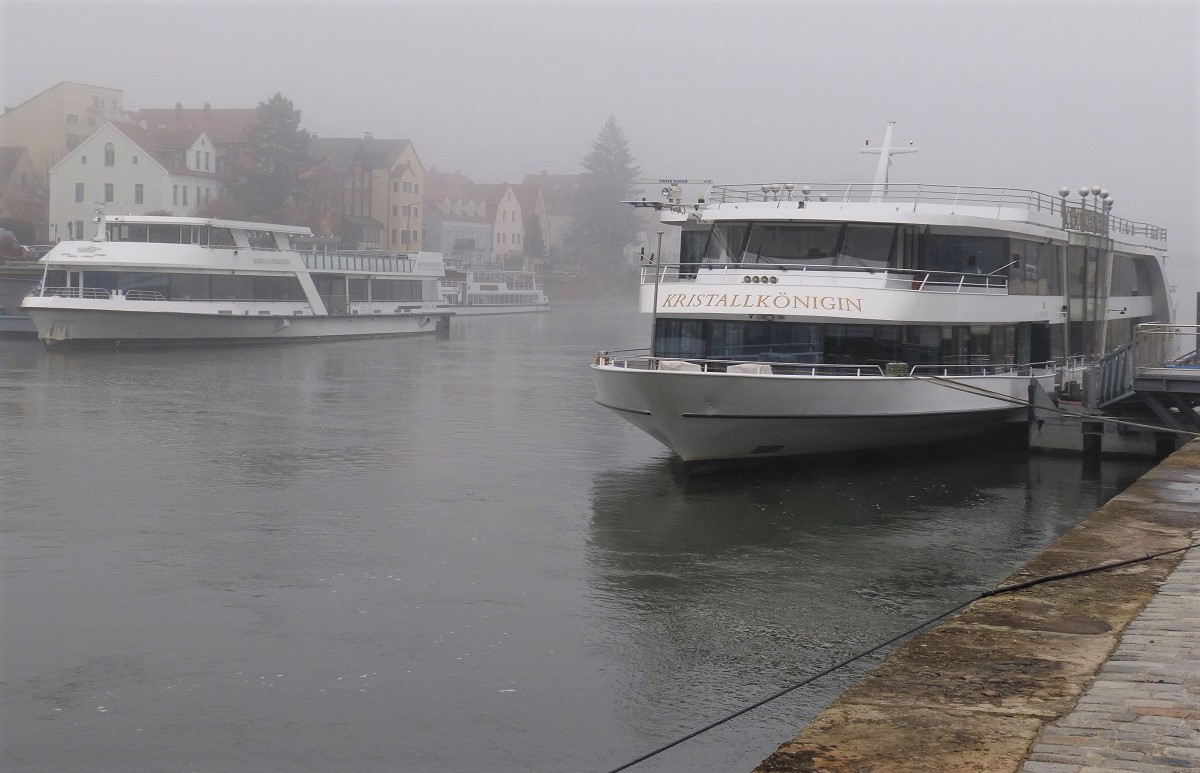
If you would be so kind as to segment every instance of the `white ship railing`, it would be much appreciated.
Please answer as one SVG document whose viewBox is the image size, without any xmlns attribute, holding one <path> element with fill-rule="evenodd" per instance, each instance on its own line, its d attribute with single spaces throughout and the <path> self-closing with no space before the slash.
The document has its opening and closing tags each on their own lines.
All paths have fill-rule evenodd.
<svg viewBox="0 0 1200 773">
<path fill-rule="evenodd" d="M 602 351 L 596 355 L 595 365 L 634 370 L 734 374 L 806 376 L 862 377 L 901 376 L 958 378 L 986 376 L 1029 376 L 1054 372 L 1057 363 L 1047 362 L 1020 364 L 927 364 L 910 366 L 903 362 L 875 362 L 859 364 L 826 363 L 820 362 L 807 363 L 768 361 L 756 359 L 714 359 L 652 356 L 649 349 Z"/>
<path fill-rule="evenodd" d="M 1133 371 L 1139 376 L 1153 369 L 1200 370 L 1200 325 L 1175 325 L 1159 323 L 1144 323 L 1136 326 L 1133 339 Z"/>
<path fill-rule="evenodd" d="M 967 205 L 985 208 L 995 207 L 997 218 L 1005 208 L 1021 207 L 1049 216 L 1059 215 L 1065 227 L 1081 230 L 1097 230 L 1082 224 L 1084 210 L 1104 220 L 1104 232 L 1140 236 L 1156 241 L 1166 242 L 1167 232 L 1165 228 L 1112 216 L 1108 213 L 1081 207 L 1060 196 L 1044 194 L 1033 190 L 969 186 L 907 184 L 888 184 L 882 191 L 874 184 L 840 184 L 762 183 L 757 184 L 719 185 L 711 187 L 709 203 L 802 201 L 815 203 L 829 200 L 843 202 L 879 202 L 912 206 L 914 213 L 921 204 L 958 206 Z"/>
<path fill-rule="evenodd" d="M 928 292 L 982 294 L 1008 294 L 1008 279 L 1005 275 L 888 268 L 873 268 L 854 266 L 833 266 L 821 264 L 776 264 L 751 263 L 747 264 L 667 264 L 641 267 L 641 285 L 692 283 L 699 272 L 704 272 L 705 278 L 718 277 L 717 283 L 732 288 L 738 285 L 748 285 L 748 290 L 764 282 L 755 272 L 771 272 L 767 284 L 778 285 L 778 277 L 800 278 L 791 284 L 812 284 L 829 283 L 832 274 L 837 274 L 836 286 L 869 289 L 912 290 Z"/>
</svg>

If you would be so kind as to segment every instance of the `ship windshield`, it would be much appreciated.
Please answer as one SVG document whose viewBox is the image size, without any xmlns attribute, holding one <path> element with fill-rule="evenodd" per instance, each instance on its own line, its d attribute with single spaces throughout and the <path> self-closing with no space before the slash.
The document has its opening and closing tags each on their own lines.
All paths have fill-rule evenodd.
<svg viewBox="0 0 1200 773">
<path fill-rule="evenodd" d="M 787 224 L 754 223 L 742 261 L 742 263 L 778 264 L 803 262 L 808 264 L 833 265 L 841 228 L 840 224 L 791 225 Z"/>
<path fill-rule="evenodd" d="M 762 264 L 796 264 L 880 268 L 888 266 L 894 253 L 897 226 L 892 224 L 831 223 L 791 224 L 755 223 L 751 230 L 742 262 Z"/>
</svg>

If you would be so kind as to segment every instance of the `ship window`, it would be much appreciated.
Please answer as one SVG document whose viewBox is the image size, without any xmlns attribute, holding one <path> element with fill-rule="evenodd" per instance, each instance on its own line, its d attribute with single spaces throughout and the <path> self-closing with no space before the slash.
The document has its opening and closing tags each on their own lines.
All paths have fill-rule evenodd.
<svg viewBox="0 0 1200 773">
<path fill-rule="evenodd" d="M 258 300 L 304 300 L 306 297 L 299 283 L 298 279 L 294 276 L 255 276 L 251 277 L 253 288 L 253 299 Z"/>
<path fill-rule="evenodd" d="M 1007 273 L 1009 280 L 1009 294 L 1040 295 L 1061 295 L 1061 268 L 1058 256 L 1058 249 L 1055 245 L 1018 239 L 1010 239 L 1009 261 L 1014 263 L 1001 274 Z"/>
<path fill-rule="evenodd" d="M 751 229 L 750 237 L 742 262 L 771 264 L 796 263 L 832 265 L 841 227 L 839 224 L 788 225 L 766 224 L 755 224 Z"/>
<path fill-rule="evenodd" d="M 704 263 L 727 263 L 734 262 L 740 259 L 749 227 L 744 223 L 724 223 L 714 225 L 710 233 L 704 255 Z"/>
<path fill-rule="evenodd" d="M 834 261 L 834 265 L 855 265 L 877 267 L 886 267 L 889 263 L 897 227 L 890 225 L 875 225 L 853 224 L 847 225 L 837 257 Z"/>
<path fill-rule="evenodd" d="M 181 234 L 181 227 L 178 225 L 164 224 L 151 224 L 149 228 L 148 241 L 155 243 L 160 243 L 177 244 L 182 243 Z"/>
<path fill-rule="evenodd" d="M 109 227 L 109 231 L 108 238 L 113 241 L 124 242 L 144 242 L 148 241 L 148 227 L 144 224 L 122 224 Z"/>
<path fill-rule="evenodd" d="M 351 302 L 364 301 L 368 301 L 368 280 L 364 278 L 350 278 L 347 280 L 348 292 L 348 297 Z"/>
<path fill-rule="evenodd" d="M 253 288 L 249 277 L 243 276 L 219 275 L 213 275 L 211 285 L 212 296 L 214 300 L 248 300 L 253 298 Z"/>
<path fill-rule="evenodd" d="M 964 274 L 971 273 L 988 274 L 994 272 L 1004 276 L 1002 268 L 1011 261 L 1007 247 L 1008 240 L 1003 237 L 975 236 L 948 234 L 933 234 L 922 238 L 922 253 L 919 265 L 920 269 Z"/>
<path fill-rule="evenodd" d="M 210 227 L 209 232 L 209 245 L 213 247 L 232 247 L 236 246 L 230 228 Z"/>
<path fill-rule="evenodd" d="M 267 231 L 247 230 L 246 235 L 249 244 L 252 249 L 265 250 L 278 250 L 279 247 L 272 232 Z"/>
<path fill-rule="evenodd" d="M 659 319 L 656 323 L 654 352 L 656 356 L 678 358 L 704 358 L 706 354 L 706 344 L 704 338 L 703 320 L 671 319 Z"/>
<path fill-rule="evenodd" d="M 211 275 L 189 274 L 171 274 L 170 279 L 170 293 L 169 297 L 173 300 L 208 300 L 212 298 L 212 279 Z"/>
<path fill-rule="evenodd" d="M 125 293 L 132 291 L 151 291 L 160 293 L 165 297 L 169 297 L 169 277 L 165 274 L 159 274 L 135 272 L 120 272 L 115 274 L 115 282 L 117 289 Z"/>
<path fill-rule="evenodd" d="M 418 301 L 422 299 L 420 280 L 400 280 L 373 278 L 371 282 L 371 299 L 377 301 Z"/>
</svg>

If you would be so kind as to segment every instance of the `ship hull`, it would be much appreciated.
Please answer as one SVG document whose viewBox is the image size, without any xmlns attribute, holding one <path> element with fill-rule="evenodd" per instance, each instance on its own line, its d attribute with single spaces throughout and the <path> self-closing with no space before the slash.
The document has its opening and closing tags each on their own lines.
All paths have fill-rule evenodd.
<svg viewBox="0 0 1200 773">
<path fill-rule="evenodd" d="M 1029 410 L 1021 404 L 1027 400 L 1031 377 L 1014 375 L 942 378 L 874 376 L 795 376 L 675 372 L 592 365 L 597 401 L 659 441 L 686 462 L 826 454 L 934 443 L 981 436 L 1027 419 Z M 1041 388 L 1052 388 L 1053 374 L 1037 375 Z"/>
</svg>

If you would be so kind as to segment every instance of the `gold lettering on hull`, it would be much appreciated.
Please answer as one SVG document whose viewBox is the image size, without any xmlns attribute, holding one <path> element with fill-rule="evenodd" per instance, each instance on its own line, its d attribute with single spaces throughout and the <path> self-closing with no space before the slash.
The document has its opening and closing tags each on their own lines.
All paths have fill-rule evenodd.
<svg viewBox="0 0 1200 773">
<path fill-rule="evenodd" d="M 706 309 L 711 308 L 783 311 L 832 311 L 854 313 L 862 313 L 862 299 L 844 296 L 816 295 L 734 293 L 666 293 L 659 301 L 659 309 Z"/>
</svg>

